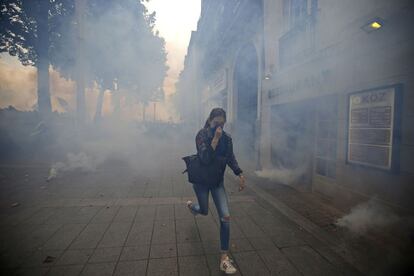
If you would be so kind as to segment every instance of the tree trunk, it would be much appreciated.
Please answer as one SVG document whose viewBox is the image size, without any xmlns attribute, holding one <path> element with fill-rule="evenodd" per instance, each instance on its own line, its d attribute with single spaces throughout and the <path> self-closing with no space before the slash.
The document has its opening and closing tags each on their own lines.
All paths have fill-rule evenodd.
<svg viewBox="0 0 414 276">
<path fill-rule="evenodd" d="M 119 90 L 115 90 L 112 92 L 112 96 L 113 110 L 113 117 L 118 118 L 119 120 L 121 113 L 121 97 L 120 92 Z"/>
<path fill-rule="evenodd" d="M 146 118 L 146 113 L 145 115 L 146 110 L 146 106 L 144 102 L 143 105 L 143 122 L 145 122 Z"/>
<path fill-rule="evenodd" d="M 78 36 L 76 66 L 76 88 L 77 94 L 76 92 L 77 113 L 78 123 L 82 124 L 84 122 L 85 114 L 85 84 L 84 75 L 85 67 L 84 44 L 83 46 L 84 38 L 84 22 L 85 4 L 85 0 L 75 0 L 75 10 L 78 29 Z"/>
<path fill-rule="evenodd" d="M 37 81 L 38 103 L 38 109 L 40 113 L 47 114 L 51 112 L 51 104 L 49 86 L 49 56 L 48 52 L 50 43 L 49 40 L 48 19 L 49 7 L 49 1 L 38 1 L 39 16 L 37 18 L 37 34 L 38 38 L 37 45 L 37 60 L 36 64 L 37 70 Z"/>
<path fill-rule="evenodd" d="M 97 123 L 101 120 L 102 116 L 102 108 L 103 104 L 104 94 L 105 91 L 103 89 L 99 89 L 99 92 L 97 100 L 96 110 L 94 118 L 94 122 Z"/>
</svg>

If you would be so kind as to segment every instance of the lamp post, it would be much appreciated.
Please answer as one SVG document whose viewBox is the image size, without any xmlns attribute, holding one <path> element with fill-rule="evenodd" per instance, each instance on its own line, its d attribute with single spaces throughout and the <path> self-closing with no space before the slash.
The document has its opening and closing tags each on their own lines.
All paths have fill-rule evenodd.
<svg viewBox="0 0 414 276">
<path fill-rule="evenodd" d="M 156 102 L 154 102 L 153 109 L 154 115 L 153 113 L 154 119 L 154 123 L 156 120 Z"/>
</svg>

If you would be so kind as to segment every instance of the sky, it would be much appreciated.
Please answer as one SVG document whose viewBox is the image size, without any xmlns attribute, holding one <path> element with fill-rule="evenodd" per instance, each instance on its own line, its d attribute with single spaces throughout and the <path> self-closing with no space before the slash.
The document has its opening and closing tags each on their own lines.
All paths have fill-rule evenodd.
<svg viewBox="0 0 414 276">
<path fill-rule="evenodd" d="M 160 36 L 164 37 L 166 41 L 166 49 L 168 53 L 168 59 L 167 63 L 170 68 L 164 87 L 167 95 L 174 92 L 174 84 L 178 77 L 179 72 L 182 70 L 184 59 L 186 53 L 192 30 L 196 30 L 197 21 L 200 15 L 201 4 L 201 0 L 149 0 L 151 1 L 145 4 L 150 12 L 155 11 L 156 13 L 156 29 L 160 31 Z"/>
<path fill-rule="evenodd" d="M 200 15 L 201 4 L 201 0 L 151 0 L 148 2 L 144 2 L 150 12 L 156 11 L 156 19 L 155 30 L 159 31 L 160 36 L 166 40 L 167 64 L 169 68 L 164 84 L 164 89 L 166 97 L 166 102 L 157 104 L 157 109 L 156 119 L 167 120 L 171 117 L 177 118 L 177 114 L 170 102 L 168 102 L 168 95 L 175 93 L 175 83 L 183 66 L 184 59 L 191 34 L 191 31 L 196 30 L 197 21 Z M 31 110 L 36 103 L 36 69 L 30 66 L 22 66 L 16 58 L 8 56 L 8 54 L 0 54 L 0 109 L 11 105 L 20 110 Z M 61 112 L 63 109 L 59 106 L 57 98 L 63 99 L 73 106 L 75 105 L 73 96 L 75 87 L 74 82 L 62 79 L 57 72 L 51 70 L 51 78 L 50 82 L 52 97 L 51 97 L 53 109 Z M 90 103 L 92 107 L 97 97 L 97 91 L 92 90 L 85 92 L 87 104 Z M 104 115 L 111 112 L 110 96 L 105 94 L 104 111 Z M 128 110 L 130 114 L 142 113 L 135 110 Z M 153 108 L 150 104 L 147 108 L 146 112 L 151 112 Z M 91 116 L 95 112 L 90 109 Z"/>
</svg>

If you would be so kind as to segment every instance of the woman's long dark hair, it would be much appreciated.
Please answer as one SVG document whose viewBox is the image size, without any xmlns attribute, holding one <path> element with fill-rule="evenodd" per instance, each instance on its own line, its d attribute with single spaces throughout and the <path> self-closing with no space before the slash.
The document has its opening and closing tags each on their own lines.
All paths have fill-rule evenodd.
<svg viewBox="0 0 414 276">
<path fill-rule="evenodd" d="M 225 122 L 226 120 L 226 113 L 224 109 L 220 108 L 213 108 L 210 113 L 209 117 L 206 121 L 204 128 L 208 128 L 210 125 L 210 121 L 212 121 L 215 117 L 219 117 L 220 116 L 224 117 Z"/>
</svg>

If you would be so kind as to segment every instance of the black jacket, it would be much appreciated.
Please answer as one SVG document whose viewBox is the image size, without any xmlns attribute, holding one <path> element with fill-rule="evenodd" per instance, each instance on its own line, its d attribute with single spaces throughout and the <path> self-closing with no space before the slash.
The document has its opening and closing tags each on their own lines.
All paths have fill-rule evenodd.
<svg viewBox="0 0 414 276">
<path fill-rule="evenodd" d="M 229 134 L 223 131 L 222 135 L 215 150 L 211 147 L 211 142 L 214 136 L 213 131 L 209 128 L 202 128 L 197 134 L 195 139 L 196 143 L 197 153 L 199 157 L 201 163 L 205 165 L 209 165 L 214 164 L 218 171 L 218 182 L 221 182 L 223 179 L 226 166 L 227 165 L 231 168 L 235 175 L 241 174 L 242 172 L 234 155 L 232 139 Z M 209 184 L 219 184 L 211 182 L 217 182 L 217 178 L 212 178 Z"/>
</svg>

